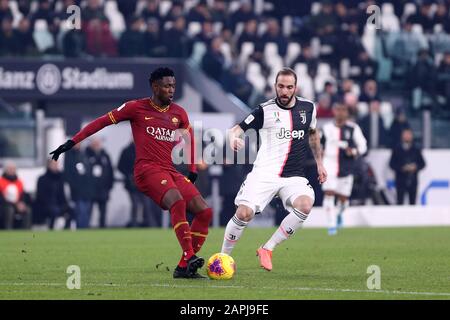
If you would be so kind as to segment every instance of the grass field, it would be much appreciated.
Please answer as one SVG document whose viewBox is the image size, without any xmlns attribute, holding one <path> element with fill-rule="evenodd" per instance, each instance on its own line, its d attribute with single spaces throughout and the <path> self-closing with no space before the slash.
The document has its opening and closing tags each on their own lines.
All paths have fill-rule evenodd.
<svg viewBox="0 0 450 320">
<path fill-rule="evenodd" d="M 325 229 L 307 229 L 299 231 L 294 237 L 280 246 L 274 253 L 274 269 L 271 273 L 259 268 L 254 250 L 271 235 L 273 229 L 247 229 L 233 253 L 237 266 L 237 272 L 233 280 L 225 281 L 172 279 L 172 271 L 179 258 L 179 249 L 173 231 L 159 229 L 66 231 L 46 232 L 0 232 L 0 299 L 332 299 L 450 299 L 450 228 L 434 228 L 366 229 L 346 229 L 334 237 L 327 236 Z M 201 255 L 206 258 L 220 250 L 224 229 L 212 229 Z M 68 290 L 65 284 L 69 275 L 65 272 L 69 265 L 78 265 L 81 270 L 81 290 Z M 381 290 L 369 290 L 366 283 L 369 276 L 367 269 L 372 264 L 381 268 Z"/>
</svg>

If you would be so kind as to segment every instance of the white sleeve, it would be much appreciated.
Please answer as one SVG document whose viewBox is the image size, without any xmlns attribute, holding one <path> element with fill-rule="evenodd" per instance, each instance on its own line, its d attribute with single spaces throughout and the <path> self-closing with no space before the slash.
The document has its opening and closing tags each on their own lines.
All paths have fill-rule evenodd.
<svg viewBox="0 0 450 320">
<path fill-rule="evenodd" d="M 317 126 L 317 122 L 316 113 L 317 115 L 316 106 L 314 102 L 313 104 L 313 108 L 312 117 L 310 125 L 310 129 L 315 130 Z"/>
<path fill-rule="evenodd" d="M 355 125 L 354 133 L 353 135 L 353 139 L 356 145 L 357 150 L 359 155 L 362 155 L 366 153 L 367 149 L 367 142 L 365 138 L 359 125 Z"/>
</svg>

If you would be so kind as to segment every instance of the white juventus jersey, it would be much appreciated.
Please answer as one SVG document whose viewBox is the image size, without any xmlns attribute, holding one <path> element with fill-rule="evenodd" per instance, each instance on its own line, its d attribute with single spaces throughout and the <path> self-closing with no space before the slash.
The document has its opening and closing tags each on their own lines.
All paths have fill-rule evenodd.
<svg viewBox="0 0 450 320">
<path fill-rule="evenodd" d="M 355 122 L 348 121 L 341 127 L 336 126 L 335 122 L 331 121 L 324 125 L 321 131 L 321 144 L 322 142 L 324 152 L 323 161 L 324 166 L 330 176 L 343 177 L 353 173 L 356 156 L 364 154 L 367 150 L 367 143 L 359 126 Z M 346 153 L 346 148 L 351 148 L 356 150 L 357 154 L 349 157 Z"/>
<path fill-rule="evenodd" d="M 238 125 L 248 134 L 248 129 L 253 129 L 259 133 L 260 141 L 260 147 L 252 171 L 265 176 L 277 176 L 282 177 L 305 176 L 305 163 L 307 159 L 309 148 L 309 129 L 316 129 L 316 109 L 314 103 L 300 97 L 296 97 L 296 104 L 291 108 L 286 108 L 278 104 L 276 99 L 271 99 L 259 106 L 243 121 Z"/>
</svg>

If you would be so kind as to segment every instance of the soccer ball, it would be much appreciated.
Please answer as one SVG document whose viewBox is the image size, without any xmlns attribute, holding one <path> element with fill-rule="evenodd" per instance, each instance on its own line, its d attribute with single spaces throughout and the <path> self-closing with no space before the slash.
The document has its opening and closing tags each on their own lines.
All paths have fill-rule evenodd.
<svg viewBox="0 0 450 320">
<path fill-rule="evenodd" d="M 223 253 L 216 253 L 210 257 L 207 263 L 207 273 L 210 278 L 216 280 L 227 280 L 232 278 L 236 270 L 236 265 L 233 258 L 227 254 Z"/>
</svg>

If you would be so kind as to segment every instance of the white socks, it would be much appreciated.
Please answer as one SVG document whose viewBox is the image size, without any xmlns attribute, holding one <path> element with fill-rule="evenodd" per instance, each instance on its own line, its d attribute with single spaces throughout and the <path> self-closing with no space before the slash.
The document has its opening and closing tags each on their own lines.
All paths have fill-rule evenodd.
<svg viewBox="0 0 450 320">
<path fill-rule="evenodd" d="M 341 216 L 345 210 L 349 207 L 349 201 L 347 198 L 347 200 L 343 202 L 339 201 L 339 210 L 338 215 Z"/>
<path fill-rule="evenodd" d="M 248 223 L 239 219 L 235 214 L 230 220 L 227 225 L 225 230 L 224 239 L 221 251 L 222 253 L 231 254 L 232 251 L 236 243 L 240 238 L 244 230 Z"/>
<path fill-rule="evenodd" d="M 308 216 L 294 208 L 294 210 L 285 217 L 281 223 L 279 228 L 275 232 L 266 244 L 264 244 L 263 248 L 271 251 L 275 250 L 273 249 L 282 242 L 286 240 L 295 233 L 296 230 L 301 227 Z"/>
<path fill-rule="evenodd" d="M 337 214 L 335 204 L 335 196 L 325 195 L 323 201 L 323 206 L 325 210 L 328 220 L 328 224 L 329 228 L 336 228 L 337 226 Z"/>
</svg>

